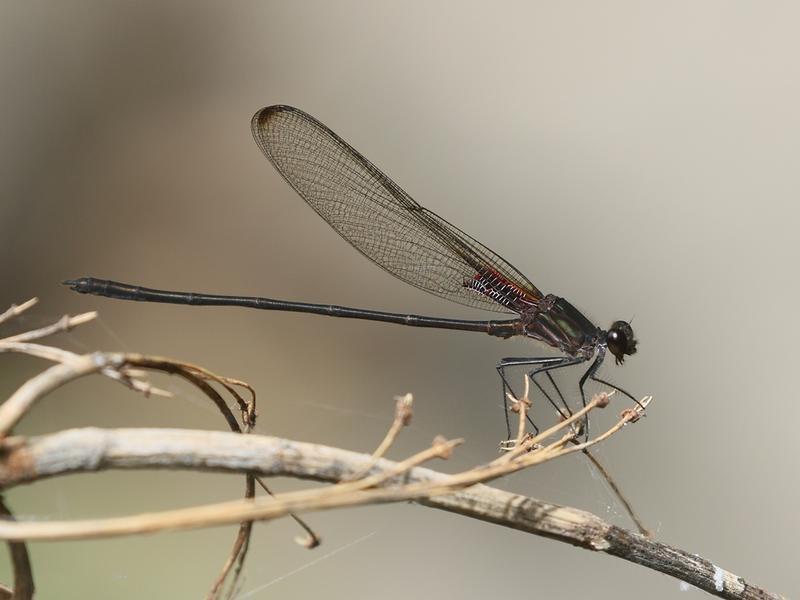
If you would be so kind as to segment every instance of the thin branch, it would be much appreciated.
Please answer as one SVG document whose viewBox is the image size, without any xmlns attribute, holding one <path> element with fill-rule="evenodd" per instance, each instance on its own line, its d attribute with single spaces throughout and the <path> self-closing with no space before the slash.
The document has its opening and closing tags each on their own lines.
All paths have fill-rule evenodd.
<svg viewBox="0 0 800 600">
<path fill-rule="evenodd" d="M 269 520 L 284 516 L 289 512 L 297 510 L 322 510 L 331 508 L 410 499 L 451 489 L 448 483 L 428 482 L 405 485 L 401 487 L 372 490 L 365 489 L 368 485 L 385 483 L 389 479 L 404 474 L 414 467 L 432 458 L 446 456 L 459 441 L 437 441 L 431 447 L 400 463 L 387 463 L 387 469 L 362 480 L 343 483 L 324 490 L 311 489 L 286 493 L 274 498 L 261 497 L 254 500 L 238 500 L 202 506 L 115 518 L 63 522 L 29 523 L 0 522 L 0 539 L 48 540 L 91 539 L 181 529 L 222 525 L 249 520 Z M 254 436 L 232 436 L 241 440 L 254 440 Z"/>
<path fill-rule="evenodd" d="M 588 450 L 584 450 L 584 454 L 587 458 L 594 466 L 609 485 L 612 491 L 622 504 L 624 509 L 637 528 L 639 533 L 649 538 L 653 538 L 653 532 L 646 527 L 628 499 L 604 465 Z"/>
<path fill-rule="evenodd" d="M 126 354 L 113 354 L 114 360 L 110 360 L 111 354 L 97 352 L 95 356 L 108 358 L 109 365 L 99 369 L 100 373 L 109 378 L 119 382 L 131 389 L 147 395 L 157 395 L 165 397 L 172 397 L 171 393 L 159 389 L 153 386 L 148 382 L 141 379 L 142 374 L 134 369 L 129 369 L 119 363 L 124 363 Z M 87 355 L 81 355 L 55 347 L 27 342 L 0 340 L 0 353 L 7 353 L 11 352 L 25 354 L 53 362 L 71 365 L 81 364 Z M 32 402 L 25 410 L 29 410 L 33 406 Z"/>
<path fill-rule="evenodd" d="M 8 342 L 0 339 L 0 353 L 17 353 L 24 354 L 57 363 L 67 363 L 76 360 L 81 355 L 59 348 L 40 344 L 25 342 Z"/>
<path fill-rule="evenodd" d="M 239 574 L 243 565 L 249 543 L 253 523 L 251 520 L 240 523 L 240 527 L 232 549 L 223 567 L 214 582 L 207 596 L 207 600 L 214 600 L 220 597 L 225 582 L 232 568 L 236 565 L 236 571 L 230 585 L 230 592 L 227 598 L 230 598 L 232 593 L 239 578 Z M 246 487 L 245 498 L 255 498 L 255 477 L 248 473 L 246 477 Z"/>
<path fill-rule="evenodd" d="M 524 378 L 525 385 L 523 397 L 519 399 L 515 398 L 511 393 L 507 393 L 507 398 L 510 403 L 511 410 L 519 415 L 517 439 L 501 444 L 501 449 L 510 453 L 495 460 L 499 463 L 508 462 L 515 456 L 536 447 L 539 442 L 556 431 L 564 428 L 562 422 L 536 436 L 525 434 L 527 413 L 532 404 L 529 398 L 529 375 Z M 583 453 L 599 472 L 608 484 L 615 495 L 622 504 L 624 509 L 641 534 L 651 538 L 653 533 L 645 527 L 632 505 L 607 469 L 588 449 L 584 449 Z M 601 394 L 597 406 L 604 406 L 617 391 L 613 391 Z M 565 420 L 572 424 L 578 420 L 574 417 Z M 591 408 L 585 407 L 583 414 L 587 413 Z M 583 415 L 579 412 L 579 417 Z"/>
<path fill-rule="evenodd" d="M 295 536 L 295 542 L 307 549 L 311 549 L 315 548 L 321 544 L 322 540 L 319 534 L 310 527 L 310 525 L 293 512 L 288 516 L 297 523 L 305 532 L 305 537 Z M 269 486 L 268 488 L 262 477 L 255 477 L 255 480 L 264 491 L 269 495 L 274 497 L 275 495 Z"/>
<path fill-rule="evenodd" d="M 341 507 L 407 500 L 555 539 L 622 558 L 674 576 L 723 598 L 777 598 L 699 557 L 618 528 L 585 511 L 553 505 L 487 487 L 483 482 L 568 454 L 585 451 L 639 418 L 651 397 L 623 412 L 618 422 L 601 435 L 579 444 L 572 424 L 590 411 L 608 404 L 608 396 L 597 396 L 578 413 L 535 437 L 523 434 L 529 402 L 517 401 L 520 425 L 517 437 L 506 456 L 487 464 L 453 475 L 444 475 L 418 466 L 434 457 L 447 458 L 459 441 L 434 440 L 431 447 L 397 464 L 380 458 L 392 444 L 405 420 L 399 404 L 396 418 L 385 439 L 372 457 L 288 440 L 239 435 L 251 432 L 256 416 L 253 388 L 240 381 L 215 375 L 195 365 L 135 354 L 99 353 L 84 356 L 29 342 L 92 320 L 95 313 L 66 317 L 49 326 L 0 340 L 0 352 L 23 352 L 59 363 L 25 383 L 0 408 L 0 486 L 6 487 L 68 473 L 108 469 L 177 468 L 244 473 L 247 477 L 245 500 L 118 518 L 70 522 L 22 523 L 0 519 L 0 539 L 7 539 L 15 559 L 15 598 L 30 598 L 34 590 L 23 539 L 82 539 L 239 523 L 239 531 L 232 550 L 208 597 L 218 599 L 233 568 L 228 597 L 235 592 L 254 521 L 274 519 L 298 511 L 324 510 Z M 29 440 L 8 436 L 16 423 L 47 393 L 79 377 L 96 371 L 143 393 L 160 393 L 145 378 L 147 369 L 179 375 L 200 389 L 217 405 L 233 433 L 156 430 L 73 430 Z M 337 483 L 331 487 L 287 493 L 269 498 L 254 498 L 258 474 L 291 476 Z M 240 427 L 227 404 L 211 383 L 221 385 L 238 403 L 244 427 Z M 34 305 L 35 299 L 0 314 L 0 324 Z M 239 393 L 241 386 L 250 392 L 250 400 Z M 3 587 L 0 598 L 12 593 Z"/>
<path fill-rule="evenodd" d="M 524 391 L 522 399 L 517 399 L 512 393 L 507 392 L 506 396 L 511 408 L 510 410 L 518 415 L 518 429 L 516 439 L 501 442 L 500 450 L 508 453 L 494 460 L 495 463 L 506 463 L 510 462 L 517 456 L 534 448 L 536 444 L 529 442 L 533 437 L 526 434 L 526 422 L 528 411 L 533 405 L 529 398 L 530 377 L 525 374 L 524 379 Z"/>
<path fill-rule="evenodd" d="M 156 394 L 167 396 L 172 395 L 154 387 L 145 378 L 147 372 L 130 367 L 138 361 L 147 369 L 159 370 L 184 376 L 216 403 L 232 430 L 241 432 L 238 423 L 225 402 L 207 381 L 215 381 L 224 387 L 239 404 L 247 433 L 255 425 L 255 392 L 248 384 L 226 377 L 221 377 L 194 365 L 139 355 L 99 354 L 81 356 L 64 350 L 30 343 L 34 340 L 87 323 L 97 317 L 93 311 L 72 317 L 66 315 L 54 324 L 0 340 L 0 352 L 15 352 L 26 353 L 59 363 L 22 386 L 0 409 L 0 440 L 30 410 L 37 400 L 57 387 L 73 379 L 96 371 L 146 395 Z M 230 585 L 231 594 L 235 588 L 245 557 L 252 528 L 252 521 L 242 522 L 231 553 L 209 594 L 209 600 L 219 598 L 226 579 L 235 563 L 236 571 Z M 9 543 L 16 566 L 26 564 L 30 575 L 30 567 L 25 546 L 22 542 Z M 23 582 L 16 587 L 15 597 L 26 598 L 32 595 L 33 585 L 26 585 L 26 580 L 17 573 L 16 580 Z M 14 317 L 36 303 L 35 299 L 19 307 L 13 307 L 0 316 L 0 321 Z M 253 498 L 255 493 L 255 477 L 247 473 L 245 498 Z M 250 400 L 246 402 L 235 387 L 245 387 L 250 393 Z M 306 530 L 311 531 L 305 523 L 299 522 Z"/>
<path fill-rule="evenodd" d="M 38 298 L 34 297 L 19 305 L 12 304 L 10 308 L 0 314 L 0 324 L 1 324 L 15 317 L 24 312 L 38 303 Z"/>
<path fill-rule="evenodd" d="M 524 442 L 513 445 L 508 453 L 494 460 L 492 464 L 505 464 L 539 446 L 558 432 L 568 429 L 576 422 L 582 419 L 591 411 L 599 407 L 603 408 L 607 405 L 610 394 L 604 393 L 597 395 L 585 406 L 566 419 L 560 421 L 536 435 L 523 438 L 524 428 L 524 422 L 520 429 L 517 439 Z M 528 389 L 526 383 L 526 393 L 522 400 L 518 401 L 514 398 L 514 402 L 520 402 L 519 409 L 520 421 L 524 421 L 529 401 L 525 403 Z M 574 435 L 569 434 L 566 439 L 574 439 Z"/>
<path fill-rule="evenodd" d="M 249 431 L 255 425 L 256 415 L 255 400 L 256 396 L 253 388 L 245 382 L 231 378 L 218 375 L 200 366 L 185 362 L 159 356 L 152 356 L 135 353 L 129 353 L 122 356 L 126 365 L 159 371 L 169 374 L 180 376 L 201 389 L 209 396 L 226 416 L 226 420 L 233 430 L 235 418 L 232 422 L 227 405 L 218 393 L 209 390 L 207 382 L 216 382 L 223 386 L 237 402 L 242 413 L 242 418 L 245 426 L 244 432 Z M 250 396 L 250 400 L 245 400 L 234 387 L 245 388 Z M 237 423 L 235 430 L 241 430 Z"/>
<path fill-rule="evenodd" d="M 377 459 L 382 458 L 394 442 L 402 429 L 410 424 L 412 413 L 413 396 L 410 393 L 396 398 L 395 415 L 392 424 L 383 440 L 372 454 L 373 458 Z"/>
<path fill-rule="evenodd" d="M 8 546 L 14 573 L 14 582 L 13 593 L 10 589 L 7 598 L 15 600 L 33 600 L 35 588 L 30 560 L 26 544 L 22 541 L 9 541 Z M 4 498 L 0 495 L 0 516 L 3 518 L 13 520 L 13 516 L 10 510 L 5 503 Z M 3 599 L 2 592 L 0 590 L 0 599 Z"/>
<path fill-rule="evenodd" d="M 198 366 L 161 357 L 154 357 L 137 354 L 124 354 L 125 369 L 120 371 L 131 373 L 130 366 L 140 367 L 182 377 L 201 391 L 215 404 L 233 433 L 247 433 L 255 424 L 255 392 L 249 385 L 229 378 L 219 376 Z M 220 572 L 212 585 L 206 600 L 216 600 L 221 597 L 225 583 L 235 564 L 234 576 L 229 583 L 230 594 L 236 587 L 246 555 L 252 530 L 252 521 L 242 521 L 233 546 Z M 209 382 L 219 382 L 235 399 L 241 408 L 244 425 L 243 431 L 225 400 Z M 255 495 L 255 477 L 247 472 L 245 498 L 252 499 Z M 250 391 L 251 398 L 247 403 L 233 386 L 240 385 Z"/>
<path fill-rule="evenodd" d="M 94 320 L 98 315 L 97 311 L 93 311 L 74 316 L 65 315 L 55 323 L 45 327 L 4 338 L 0 341 L 7 342 L 26 342 L 46 337 L 61 332 L 68 331 L 76 327 Z"/>
<path fill-rule="evenodd" d="M 245 436 L 222 432 L 150 429 L 104 430 L 88 428 L 67 431 L 28 440 L 10 438 L 5 441 L 4 459 L 0 465 L 0 483 L 7 487 L 38 478 L 76 472 L 104 469 L 179 468 L 214 471 L 248 472 L 274 476 L 279 475 L 334 482 L 351 477 L 373 461 L 371 456 L 323 446 L 255 435 Z M 551 504 L 479 484 L 444 495 L 426 497 L 427 493 L 445 488 L 454 477 L 416 466 L 403 474 L 399 479 L 382 481 L 389 489 L 349 490 L 345 494 L 329 495 L 328 505 L 316 504 L 317 510 L 339 506 L 414 498 L 421 504 L 565 542 L 590 550 L 606 553 L 676 577 L 722 598 L 775 599 L 780 597 L 761 589 L 693 554 L 618 528 L 585 511 Z M 200 507 L 211 525 L 260 518 L 274 518 L 290 510 L 300 510 L 312 505 L 305 491 L 283 496 L 284 500 L 263 499 L 225 503 L 214 508 Z M 11 539 L 39 537 L 53 539 L 52 523 L 0 523 L 0 538 Z M 400 465 L 381 458 L 371 471 L 398 473 Z M 187 524 L 185 511 L 175 511 L 167 520 L 171 528 L 181 528 Z M 75 535 L 87 530 L 85 522 L 73 522 L 59 533 Z M 391 487 L 404 483 L 407 491 L 404 498 Z M 228 519 L 217 518 L 227 513 Z"/>
<path fill-rule="evenodd" d="M 169 392 L 154 387 L 145 378 L 146 372 L 136 367 L 182 376 L 206 394 L 217 406 L 232 431 L 248 433 L 252 430 L 256 420 L 255 391 L 247 383 L 234 379 L 217 375 L 199 366 L 160 357 L 151 357 L 138 354 L 98 353 L 83 356 L 64 350 L 31 342 L 46 336 L 82 325 L 96 318 L 96 313 L 92 312 L 71 317 L 67 315 L 49 326 L 0 339 L 0 352 L 14 352 L 27 354 L 58 363 L 27 382 L 0 407 L 0 440 L 9 435 L 12 429 L 34 405 L 38 400 L 55 389 L 73 380 L 95 372 L 100 373 L 146 395 L 172 396 Z M 252 527 L 251 522 L 243 522 L 229 558 L 226 562 L 209 595 L 210 600 L 218 598 L 224 582 L 235 563 L 237 567 L 229 589 L 234 590 L 245 556 Z M 217 382 L 235 399 L 241 411 L 244 431 L 239 425 L 225 401 L 209 382 Z M 319 536 L 300 518 L 292 513 L 291 517 L 306 531 L 307 537 L 302 543 L 310 549 L 319 544 Z M 0 322 L 13 318 L 37 302 L 33 299 L 18 307 L 13 306 L 0 316 Z M 254 497 L 254 480 L 248 473 L 246 498 Z M 250 397 L 246 401 L 236 387 L 246 389 Z M 270 493 L 263 481 L 259 480 L 259 484 Z"/>
<path fill-rule="evenodd" d="M 412 417 L 412 411 L 413 397 L 410 393 L 396 398 L 395 411 L 395 415 L 392 423 L 384 438 L 376 449 L 372 454 L 372 462 L 365 466 L 362 471 L 355 474 L 351 479 L 355 480 L 363 478 L 377 462 L 381 458 L 382 458 L 394 442 L 402 429 L 404 427 L 409 425 Z"/>
<path fill-rule="evenodd" d="M 69 382 L 89 374 L 97 372 L 115 363 L 119 366 L 120 355 L 94 353 L 77 358 L 67 363 L 60 363 L 53 366 L 29 380 L 24 384 L 0 406 L 0 439 L 8 435 L 10 431 L 32 406 L 38 400 L 49 393 Z"/>
</svg>

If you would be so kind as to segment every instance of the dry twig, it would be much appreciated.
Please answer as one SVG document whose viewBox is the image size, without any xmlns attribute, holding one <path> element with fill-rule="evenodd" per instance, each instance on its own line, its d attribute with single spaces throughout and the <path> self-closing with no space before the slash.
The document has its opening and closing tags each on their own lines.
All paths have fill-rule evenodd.
<svg viewBox="0 0 800 600">
<path fill-rule="evenodd" d="M 402 428 L 409 425 L 412 417 L 412 410 L 413 398 L 412 394 L 408 393 L 404 395 L 396 397 L 395 414 L 393 421 L 383 440 L 372 454 L 373 460 L 360 471 L 353 475 L 351 479 L 355 480 L 363 478 L 376 463 L 378 459 L 382 458 L 394 442 Z"/>
<path fill-rule="evenodd" d="M 80 523 L 15 524 L 12 528 L 0 528 L 0 536 L 15 539 L 67 539 L 149 532 L 166 529 L 224 524 L 241 520 L 276 518 L 291 510 L 312 510 L 372 502 L 387 502 L 438 495 L 490 480 L 526 467 L 582 450 L 608 437 L 639 416 L 638 409 L 625 413 L 617 423 L 597 438 L 575 445 L 568 445 L 573 434 L 567 434 L 537 451 L 521 455 L 512 461 L 496 462 L 447 477 L 446 481 L 418 482 L 381 490 L 372 489 L 407 473 L 415 467 L 433 458 L 446 457 L 461 440 L 443 441 L 435 440 L 431 447 L 405 460 L 356 481 L 346 481 L 325 490 L 307 490 L 281 495 L 268 502 L 230 502 L 217 505 L 156 514 Z M 63 464 L 61 460 L 51 463 L 46 459 L 21 456 L 23 440 L 9 439 L 8 448 L 18 454 L 12 462 L 15 468 L 0 472 L 0 484 L 6 486 L 53 475 Z M 122 463 L 114 463 L 114 454 L 111 450 L 106 463 L 98 462 L 96 453 L 91 464 L 93 469 L 112 465 L 124 468 L 143 467 L 132 461 L 137 452 L 148 453 L 154 444 L 137 437 L 133 447 L 126 447 L 122 454 L 126 457 Z M 248 446 L 246 473 L 269 474 L 260 469 L 255 457 L 265 456 L 264 450 L 254 448 L 255 440 L 264 438 L 250 437 L 244 438 Z M 222 444 L 223 437 L 202 444 L 201 456 L 207 456 L 211 448 L 225 448 L 223 456 L 234 456 L 234 449 L 228 444 Z M 168 430 L 154 430 L 160 442 L 171 439 L 170 446 L 174 448 L 174 437 L 184 434 Z M 222 456 L 216 456 L 207 468 L 223 470 Z M 192 457 L 192 467 L 197 465 L 199 447 L 184 455 Z M 96 430 L 86 429 L 60 434 L 85 436 Z M 596 396 L 587 406 L 587 412 L 605 399 Z M 73 455 L 69 463 L 71 471 L 81 468 Z M 62 443 L 64 438 L 52 438 L 43 447 Z M 570 427 L 570 419 L 556 426 L 556 430 Z M 127 437 L 140 430 L 117 430 Z M 112 449 L 111 440 L 104 440 L 105 448 Z M 75 443 L 68 438 L 67 444 L 74 449 Z M 52 459 L 52 451 L 41 455 Z M 648 405 L 649 399 L 644 399 L 642 407 Z M 160 449 L 157 456 L 166 456 Z M 225 435 L 209 432 L 205 435 Z M 63 449 L 54 453 L 59 457 Z"/>
<path fill-rule="evenodd" d="M 35 588 L 30 560 L 26 545 L 23 541 L 12 542 L 11 540 L 8 544 L 14 576 L 14 584 L 13 591 L 8 590 L 7 598 L 15 600 L 33 600 Z M 7 507 L 3 498 L 0 495 L 0 516 L 5 519 L 13 520 L 13 516 Z M 0 600 L 4 597 L 0 589 Z"/>
<path fill-rule="evenodd" d="M 246 433 L 252 430 L 256 419 L 255 394 L 252 388 L 244 382 L 216 375 L 200 367 L 160 357 L 149 357 L 137 354 L 99 353 L 80 355 L 54 347 L 31 343 L 35 340 L 88 323 L 96 317 L 96 313 L 87 313 L 71 317 L 66 315 L 49 326 L 0 339 L 0 352 L 17 352 L 39 357 L 58 363 L 27 382 L 0 407 L 0 441 L 2 441 L 41 397 L 70 381 L 94 373 L 100 373 L 146 395 L 172 396 L 169 393 L 154 387 L 146 379 L 146 370 L 153 370 L 181 376 L 205 393 L 219 409 L 232 431 Z M 236 570 L 229 586 L 232 592 L 244 561 L 252 526 L 251 522 L 242 522 L 230 556 L 216 580 L 209 595 L 210 600 L 220 597 L 225 582 L 235 564 Z M 243 431 L 224 399 L 208 382 L 218 383 L 235 399 L 241 411 Z M 13 306 L 0 316 L 0 324 L 36 304 L 37 300 L 33 299 L 19 306 Z M 293 518 L 305 529 L 309 536 L 308 547 L 313 547 L 319 538 L 298 516 L 291 514 Z M 254 476 L 247 473 L 245 499 L 254 497 Z M 10 545 L 12 556 L 16 558 L 27 554 L 23 542 Z M 16 577 L 21 583 L 15 586 L 15 594 L 25 594 L 28 588 L 24 579 Z M 251 397 L 247 400 L 238 392 L 237 387 L 246 389 Z M 269 492 L 263 481 L 258 480 L 262 487 Z"/>
<path fill-rule="evenodd" d="M 408 500 L 617 556 L 676 577 L 724 598 L 777 598 L 701 558 L 615 527 L 584 511 L 553 505 L 487 487 L 484 483 L 513 472 L 569 454 L 586 451 L 640 418 L 651 397 L 622 412 L 619 421 L 598 437 L 579 443 L 574 424 L 594 410 L 608 404 L 608 395 L 596 396 L 580 411 L 536 436 L 525 435 L 524 424 L 530 401 L 512 399 L 520 419 L 517 436 L 505 455 L 487 464 L 452 475 L 444 475 L 419 466 L 434 458 L 447 458 L 461 441 L 435 439 L 430 447 L 402 461 L 394 463 L 381 458 L 410 416 L 408 404 L 399 401 L 394 422 L 372 457 L 317 445 L 250 435 L 256 416 L 254 390 L 242 382 L 218 376 L 197 366 L 161 358 L 135 354 L 97 353 L 83 356 L 29 342 L 92 319 L 92 313 L 64 318 L 51 326 L 0 340 L 0 352 L 25 352 L 58 363 L 24 384 L 0 408 L 0 487 L 5 489 L 19 484 L 70 473 L 113 469 L 171 468 L 246 473 L 245 500 L 119 518 L 63 522 L 28 522 L 0 521 L 0 538 L 8 541 L 15 557 L 15 598 L 32 597 L 33 587 L 29 563 L 25 574 L 25 540 L 84 539 L 239 523 L 238 534 L 231 552 L 208 597 L 218 599 L 232 570 L 228 597 L 234 592 L 255 520 L 268 520 L 302 511 Z M 143 393 L 159 392 L 145 380 L 146 370 L 179 375 L 201 390 L 219 409 L 233 433 L 158 429 L 76 429 L 30 439 L 11 436 L 11 430 L 41 397 L 65 383 L 91 373 L 100 373 Z M 255 498 L 255 481 L 266 487 L 257 476 L 285 475 L 336 483 L 329 487 Z M 242 428 L 212 383 L 222 386 L 238 404 L 243 424 Z M 33 305 L 31 301 L 0 315 L 1 323 Z M 239 393 L 237 388 L 247 389 L 249 400 Z M 308 529 L 312 545 L 319 537 Z"/>
<path fill-rule="evenodd" d="M 288 476 L 330 482 L 346 480 L 372 462 L 371 456 L 318 445 L 260 436 L 241 436 L 223 432 L 152 429 L 103 430 L 86 427 L 14 443 L 0 469 L 0 484 L 8 487 L 37 478 L 101 469 L 167 468 L 256 473 L 266 476 Z M 372 491 L 352 490 L 346 495 L 330 497 L 328 505 L 317 503 L 316 508 L 321 509 L 350 504 L 405 499 L 392 488 L 403 483 L 417 485 L 416 491 L 405 489 L 421 504 L 565 542 L 590 550 L 610 554 L 673 576 L 723 598 L 777 598 L 695 555 L 620 529 L 585 511 L 551 504 L 482 485 L 476 485 L 430 497 L 423 491 L 447 488 L 452 483 L 451 476 L 420 467 L 415 467 L 381 484 L 389 489 Z M 262 501 L 225 503 L 212 509 L 203 506 L 203 516 L 217 524 L 259 517 L 275 518 L 291 507 L 295 509 L 310 499 L 296 496 L 283 504 Z M 49 523 L 6 523 L 0 530 L 0 537 L 26 537 L 33 534 L 48 539 L 57 531 L 48 528 Z M 372 473 L 401 472 L 398 464 L 382 459 L 372 468 Z M 168 517 L 162 522 L 172 528 L 186 526 L 189 521 Z M 716 590 L 719 581 L 725 582 L 724 590 Z M 242 512 L 219 518 L 234 509 Z M 9 447 L 15 440 L 11 438 L 5 441 Z"/>
<path fill-rule="evenodd" d="M 0 315 L 0 324 L 1 324 L 21 314 L 38 303 L 38 298 L 34 297 L 20 305 L 13 305 L 1 314 Z"/>
</svg>

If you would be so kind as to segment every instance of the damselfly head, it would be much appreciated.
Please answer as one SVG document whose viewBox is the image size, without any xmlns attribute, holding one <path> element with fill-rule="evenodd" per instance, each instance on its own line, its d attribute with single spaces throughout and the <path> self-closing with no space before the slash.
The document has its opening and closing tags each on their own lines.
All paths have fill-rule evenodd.
<svg viewBox="0 0 800 600">
<path fill-rule="evenodd" d="M 615 356 L 618 365 L 623 363 L 625 355 L 631 355 L 635 353 L 637 349 L 637 341 L 634 336 L 632 328 L 628 322 L 622 321 L 615 321 L 607 333 L 606 340 L 608 350 Z"/>
</svg>

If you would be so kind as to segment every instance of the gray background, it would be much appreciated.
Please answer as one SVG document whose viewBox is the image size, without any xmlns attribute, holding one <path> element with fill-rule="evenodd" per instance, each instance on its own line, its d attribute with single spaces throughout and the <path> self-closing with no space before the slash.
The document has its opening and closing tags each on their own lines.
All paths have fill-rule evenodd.
<svg viewBox="0 0 800 600">
<path fill-rule="evenodd" d="M 492 458 L 505 432 L 493 364 L 501 357 L 548 352 L 529 342 L 286 314 L 132 304 L 71 294 L 57 283 L 68 277 L 95 275 L 160 287 L 260 295 L 465 318 L 489 316 L 442 301 L 398 282 L 354 252 L 281 181 L 250 139 L 249 118 L 259 107 L 279 102 L 297 105 L 329 125 L 421 201 L 508 258 L 545 290 L 566 296 L 600 325 L 633 317 L 641 349 L 622 369 L 608 362 L 603 373 L 638 394 L 656 396 L 647 419 L 608 442 L 599 452 L 659 539 L 696 552 L 776 592 L 797 595 L 798 484 L 796 454 L 797 196 L 800 185 L 799 5 L 792 2 L 359 2 L 143 2 L 4 2 L 0 7 L 0 267 L 3 305 L 37 295 L 43 302 L 21 325 L 41 325 L 63 313 L 99 309 L 101 321 L 57 340 L 68 348 L 141 351 L 182 358 L 254 384 L 260 394 L 260 432 L 368 451 L 376 445 L 392 417 L 392 395 L 411 390 L 418 403 L 414 422 L 391 453 L 396 458 L 423 447 L 437 433 L 469 440 L 445 469 L 458 469 Z M 560 598 L 677 597 L 679 582 L 618 560 L 405 503 L 310 515 L 326 544 L 310 553 L 292 543 L 297 527 L 285 521 L 256 527 L 242 590 L 246 598 L 483 598 L 488 596 Z M 41 598 L 201 598 L 228 551 L 235 529 L 230 528 L 94 542 L 31 545 Z M 7 494 L 19 516 L 45 520 L 117 515 L 234 498 L 242 492 L 241 478 L 179 473 L 110 473 L 57 479 Z M 195 392 L 165 378 L 175 400 L 143 399 L 107 381 L 86 380 L 53 394 L 18 427 L 27 435 L 84 425 L 223 428 L 217 413 Z M 622 525 L 629 524 L 603 482 L 577 457 L 502 480 L 503 488 L 584 508 Z M 5 356 L 0 363 L 3 396 L 43 366 L 36 361 Z M 1 559 L 0 580 L 10 580 L 7 559 Z M 297 482 L 275 481 L 276 490 L 294 489 Z"/>
</svg>

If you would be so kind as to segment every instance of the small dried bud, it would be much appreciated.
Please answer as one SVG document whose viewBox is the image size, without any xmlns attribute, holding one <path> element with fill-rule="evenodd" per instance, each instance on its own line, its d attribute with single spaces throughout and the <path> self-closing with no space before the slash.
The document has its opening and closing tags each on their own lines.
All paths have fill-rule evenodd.
<svg viewBox="0 0 800 600">
<path fill-rule="evenodd" d="M 403 426 L 407 426 L 410 424 L 413 414 L 412 408 L 413 400 L 412 394 L 408 393 L 404 395 L 395 397 L 396 403 L 395 413 L 397 418 L 401 420 Z"/>
<path fill-rule="evenodd" d="M 596 406 L 599 408 L 604 408 L 608 406 L 610 402 L 610 396 L 607 392 L 603 392 L 595 396 L 596 402 Z"/>
<path fill-rule="evenodd" d="M 434 439 L 432 444 L 433 448 L 437 450 L 439 457 L 446 460 L 452 456 L 453 449 L 447 442 L 449 441 L 443 436 L 437 435 Z"/>
<path fill-rule="evenodd" d="M 641 417 L 640 412 L 632 408 L 627 408 L 620 412 L 620 418 L 624 419 L 628 422 L 633 423 L 638 421 Z"/>
</svg>

